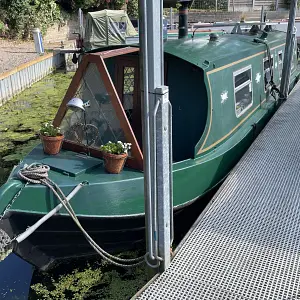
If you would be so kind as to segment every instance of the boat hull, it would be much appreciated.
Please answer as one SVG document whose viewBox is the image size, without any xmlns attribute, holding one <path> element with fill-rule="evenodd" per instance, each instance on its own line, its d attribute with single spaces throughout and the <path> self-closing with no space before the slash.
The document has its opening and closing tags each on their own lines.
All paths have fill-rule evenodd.
<svg viewBox="0 0 300 300">
<path fill-rule="evenodd" d="M 221 182 L 231 170 L 245 152 L 259 132 L 268 121 L 276 109 L 272 104 L 259 115 L 254 116 L 245 125 L 245 129 L 240 131 L 239 135 L 218 147 L 218 149 L 209 155 L 198 160 L 187 162 L 184 168 L 174 168 L 174 217 L 175 231 L 188 220 L 193 221 L 201 211 L 192 208 L 189 212 L 197 212 L 193 219 L 190 213 L 186 213 L 193 203 L 198 203 L 203 208 L 207 202 L 205 195 Z M 56 215 L 45 223 L 35 232 L 23 242 L 14 245 L 14 252 L 40 269 L 46 270 L 58 261 L 74 258 L 91 256 L 96 254 L 66 212 Z M 85 215 L 77 214 L 82 225 L 101 247 L 110 252 L 115 253 L 127 250 L 133 250 L 145 247 L 145 228 L 144 213 L 128 213 L 118 216 L 114 214 L 110 216 L 101 214 L 101 210 L 97 211 L 95 208 L 98 200 L 92 197 L 94 191 L 100 193 L 101 187 L 106 186 L 93 184 L 84 188 L 86 192 L 78 199 L 72 199 L 71 203 L 77 213 L 81 208 L 78 203 L 93 203 L 94 211 Z M 41 197 L 46 191 L 39 191 L 46 187 L 30 185 L 26 187 L 19 197 L 14 203 L 10 211 L 0 223 L 0 227 L 13 238 L 24 231 L 37 221 L 56 205 L 57 201 L 51 204 Z M 48 206 L 47 211 L 39 213 L 33 212 L 28 209 L 29 205 L 37 205 L 44 201 Z M 11 198 L 21 187 L 16 187 L 15 191 L 11 191 L 12 187 L 2 187 L 2 200 Z M 138 201 L 139 205 L 143 205 L 143 195 L 141 182 L 137 181 L 135 190 L 142 189 L 137 193 L 142 197 Z M 105 202 L 115 209 L 121 205 L 123 198 L 120 203 L 113 198 Z M 123 188 L 122 192 L 114 195 L 124 195 L 126 190 Z M 128 197 L 132 211 L 134 206 Z M 26 205 L 27 211 L 20 209 Z M 182 215 L 188 216 L 184 219 L 180 219 Z M 255 127 L 248 125 L 255 123 Z M 30 190 L 27 194 L 26 189 Z"/>
<path fill-rule="evenodd" d="M 46 270 L 52 267 L 58 262 L 69 260 L 76 258 L 98 255 L 85 239 L 82 233 L 69 216 L 57 215 L 50 219 L 41 226 L 30 236 L 24 241 L 19 244 L 14 244 L 13 252 L 28 262 L 42 270 Z M 92 217 L 79 217 L 80 222 L 85 229 L 97 243 L 101 247 L 106 251 L 113 254 L 128 251 L 140 250 L 145 248 L 145 216 L 144 214 L 131 217 L 110 218 Z M 20 212 L 11 212 L 2 222 L 1 227 L 11 236 L 15 236 L 16 232 L 24 232 L 29 224 L 33 224 L 39 220 L 43 215 Z M 174 220 L 176 224 L 181 224 L 187 217 L 188 207 L 182 207 L 174 210 Z"/>
</svg>

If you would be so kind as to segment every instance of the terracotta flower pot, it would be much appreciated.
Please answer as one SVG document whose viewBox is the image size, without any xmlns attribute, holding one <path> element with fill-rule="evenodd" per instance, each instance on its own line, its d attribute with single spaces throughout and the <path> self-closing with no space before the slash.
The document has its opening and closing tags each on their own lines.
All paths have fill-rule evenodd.
<svg viewBox="0 0 300 300">
<path fill-rule="evenodd" d="M 61 148 L 64 137 L 63 135 L 55 136 L 57 137 L 52 137 L 41 135 L 40 136 L 43 146 L 45 154 L 55 155 L 59 153 Z"/>
<path fill-rule="evenodd" d="M 110 173 L 115 174 L 119 174 L 122 170 L 123 168 L 128 155 L 129 154 L 123 153 L 125 154 L 113 154 L 105 152 L 103 152 L 104 165 L 107 172 Z"/>
</svg>

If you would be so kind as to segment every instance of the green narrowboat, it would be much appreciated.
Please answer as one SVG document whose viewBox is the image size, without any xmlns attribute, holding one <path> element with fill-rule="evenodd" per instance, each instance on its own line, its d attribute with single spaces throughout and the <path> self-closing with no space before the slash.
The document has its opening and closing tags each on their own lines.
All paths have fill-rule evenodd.
<svg viewBox="0 0 300 300">
<path fill-rule="evenodd" d="M 36 162 L 50 166 L 49 177 L 67 194 L 80 182 L 88 183 L 74 197 L 70 202 L 82 225 L 103 249 L 114 252 L 133 248 L 144 240 L 144 198 L 140 72 L 138 47 L 119 46 L 85 53 L 62 102 L 53 123 L 62 128 L 65 138 L 61 152 L 55 156 L 45 155 L 41 145 L 32 150 L 12 172 L 8 180 L 0 189 L 0 214 L 4 214 L 0 222 L 0 229 L 12 238 L 21 233 L 60 203 L 48 188 L 39 184 L 25 184 L 16 176 L 22 166 Z M 240 31 L 236 34 L 215 35 L 167 41 L 164 45 L 165 83 L 169 88 L 169 98 L 172 105 L 173 131 L 173 199 L 176 224 L 176 213 L 184 209 L 194 201 L 201 201 L 201 197 L 224 179 L 274 113 L 280 102 L 274 88 L 280 84 L 285 46 L 286 34 L 266 26 L 264 44 L 259 41 L 262 33 L 256 25 L 249 31 Z M 23 242 L 15 244 L 13 249 L 15 253 L 39 268 L 46 269 L 55 261 L 75 257 L 93 255 L 93 251 L 66 211 L 62 209 L 39 228 Z M 109 141 L 131 142 L 132 151 L 121 174 L 107 174 L 104 169 L 102 155 L 98 146 Z M 69 110 L 67 104 L 74 96 L 89 102 L 84 113 Z M 296 46 L 292 64 L 290 90 L 298 80 L 299 76 L 297 51 Z"/>
</svg>

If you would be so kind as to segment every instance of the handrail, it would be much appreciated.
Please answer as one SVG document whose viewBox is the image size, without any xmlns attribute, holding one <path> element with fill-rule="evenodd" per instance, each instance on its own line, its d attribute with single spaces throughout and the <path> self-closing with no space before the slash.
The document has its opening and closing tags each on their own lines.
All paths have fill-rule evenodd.
<svg viewBox="0 0 300 300">
<path fill-rule="evenodd" d="M 169 155 L 170 171 L 169 176 L 170 194 L 170 244 L 172 244 L 174 238 L 174 234 L 173 205 L 173 158 L 172 139 L 172 105 L 169 100 L 168 102 L 169 106 L 169 110 L 168 114 L 169 118 Z"/>
<path fill-rule="evenodd" d="M 233 26 L 233 27 L 237 25 L 243 26 L 260 25 L 274 25 L 285 24 L 289 24 L 286 22 L 282 22 L 278 21 L 280 22 L 241 22 L 217 23 L 213 23 L 197 24 L 193 24 L 193 28 L 198 28 L 217 27 L 228 27 Z"/>
<path fill-rule="evenodd" d="M 158 99 L 157 101 L 154 108 L 153 115 L 153 150 L 154 148 L 153 155 L 153 167 L 152 176 L 153 182 L 152 180 L 153 190 L 154 191 L 152 201 L 153 199 L 153 222 L 154 226 L 152 233 L 154 233 L 154 243 L 155 241 L 154 250 L 154 255 L 155 259 L 158 259 L 158 252 L 157 235 L 158 231 L 157 218 L 157 193 L 156 195 L 157 187 L 156 164 L 157 163 L 156 154 L 156 137 L 157 139 L 156 132 L 156 118 L 158 109 L 160 105 L 160 101 Z"/>
</svg>

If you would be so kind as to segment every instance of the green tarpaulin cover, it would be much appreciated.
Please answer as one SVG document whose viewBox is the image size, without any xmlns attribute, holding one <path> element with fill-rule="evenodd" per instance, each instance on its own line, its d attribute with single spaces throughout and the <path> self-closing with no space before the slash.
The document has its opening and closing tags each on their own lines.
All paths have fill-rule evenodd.
<svg viewBox="0 0 300 300">
<path fill-rule="evenodd" d="M 96 12 L 91 12 L 87 14 L 84 41 L 84 46 L 86 50 L 90 50 L 109 45 L 116 45 L 125 44 L 126 38 L 138 35 L 130 20 L 127 14 L 124 10 L 104 10 Z"/>
</svg>

